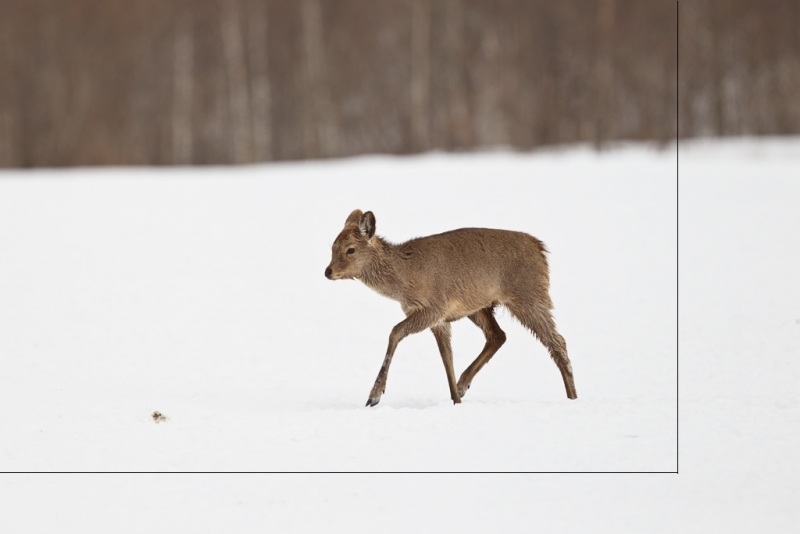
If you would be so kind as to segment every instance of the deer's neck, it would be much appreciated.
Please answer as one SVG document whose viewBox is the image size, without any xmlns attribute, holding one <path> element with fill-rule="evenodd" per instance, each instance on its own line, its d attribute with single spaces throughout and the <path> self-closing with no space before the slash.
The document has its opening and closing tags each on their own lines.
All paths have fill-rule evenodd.
<svg viewBox="0 0 800 534">
<path fill-rule="evenodd" d="M 375 291 L 394 300 L 401 300 L 402 283 L 398 271 L 399 254 L 396 245 L 391 244 L 376 236 L 377 243 L 373 251 L 371 261 L 362 271 L 358 279 Z"/>
</svg>

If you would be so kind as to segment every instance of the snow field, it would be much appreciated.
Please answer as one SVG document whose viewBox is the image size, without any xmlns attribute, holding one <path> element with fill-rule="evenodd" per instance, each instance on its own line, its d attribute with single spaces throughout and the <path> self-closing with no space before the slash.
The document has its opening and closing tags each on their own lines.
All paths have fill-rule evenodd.
<svg viewBox="0 0 800 534">
<path fill-rule="evenodd" d="M 6 409 L 0 424 L 0 470 L 542 471 L 674 471 L 676 467 L 676 274 L 675 153 L 633 146 L 599 154 L 583 149 L 531 154 L 434 155 L 281 165 L 243 169 L 5 171 L 0 180 L 0 351 L 7 371 L 0 376 L 0 402 Z M 400 474 L 58 475 L 6 475 L 0 482 L 4 532 L 74 523 L 89 531 L 179 529 L 208 532 L 261 525 L 304 531 L 416 530 L 591 532 L 711 532 L 792 531 L 797 519 L 798 344 L 800 340 L 798 210 L 800 143 L 796 139 L 680 144 L 680 474 Z M 375 211 L 378 233 L 395 242 L 466 225 L 524 230 L 542 239 L 549 246 L 554 313 L 574 365 L 579 400 L 567 401 L 558 371 L 541 345 L 503 312 L 498 319 L 509 340 L 478 376 L 462 405 L 452 406 L 433 337 L 425 332 L 402 341 L 393 362 L 386 393 L 376 409 L 363 408 L 392 326 L 403 317 L 397 305 L 357 283 L 324 280 L 331 242 L 353 208 Z M 452 328 L 456 372 L 463 370 L 483 346 L 480 331 L 463 320 Z M 156 409 L 170 418 L 156 425 L 149 416 Z"/>
<path fill-rule="evenodd" d="M 0 459 L 7 470 L 86 471 L 332 471 L 675 471 L 675 270 L 674 177 L 667 153 L 653 159 L 641 150 L 623 163 L 609 157 L 598 173 L 591 152 L 545 158 L 524 155 L 428 156 L 413 159 L 379 158 L 229 170 L 107 170 L 42 173 L 3 180 L 5 229 L 18 228 L 4 233 L 3 291 L 11 305 L 5 308 L 3 345 L 17 369 L 1 390 L 20 408 L 5 423 L 16 436 Z M 510 340 L 476 379 L 462 406 L 452 407 L 434 338 L 424 332 L 401 342 L 382 404 L 374 410 L 361 409 L 381 361 L 390 328 L 403 317 L 398 305 L 353 281 L 329 282 L 322 274 L 330 255 L 330 245 L 350 211 L 358 207 L 375 212 L 379 234 L 396 241 L 464 226 L 486 226 L 528 230 L 550 246 L 555 314 L 573 359 L 580 400 L 568 403 L 558 371 L 541 345 L 505 313 L 500 318 Z M 455 325 L 454 350 L 459 373 L 484 345 L 480 331 L 468 322 Z M 634 173 L 638 162 L 649 162 L 655 175 L 643 180 Z M 149 415 L 157 409 L 170 420 L 155 426 Z"/>
</svg>

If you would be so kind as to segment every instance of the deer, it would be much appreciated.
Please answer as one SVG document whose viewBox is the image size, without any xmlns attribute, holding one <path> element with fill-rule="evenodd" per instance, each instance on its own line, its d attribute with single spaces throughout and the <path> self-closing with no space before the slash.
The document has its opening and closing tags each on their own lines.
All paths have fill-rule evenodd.
<svg viewBox="0 0 800 534">
<path fill-rule="evenodd" d="M 475 376 L 507 340 L 494 315 L 496 308 L 502 305 L 547 348 L 562 376 L 568 399 L 577 399 L 572 369 L 564 339 L 558 332 L 551 312 L 553 305 L 549 295 L 549 269 L 545 253 L 549 253 L 542 241 L 523 232 L 482 228 L 464 228 L 393 244 L 375 234 L 377 220 L 371 211 L 354 210 L 346 219 L 344 227 L 333 242 L 331 262 L 325 270 L 325 277 L 330 280 L 357 279 L 379 294 L 399 302 L 406 318 L 392 328 L 383 362 L 365 406 L 376 407 L 384 393 L 390 365 L 399 342 L 410 335 L 430 329 L 434 335 L 445 368 L 451 399 L 455 405 L 461 403 Z M 450 323 L 466 317 L 481 329 L 486 339 L 485 347 L 456 381 L 453 366 Z"/>
</svg>

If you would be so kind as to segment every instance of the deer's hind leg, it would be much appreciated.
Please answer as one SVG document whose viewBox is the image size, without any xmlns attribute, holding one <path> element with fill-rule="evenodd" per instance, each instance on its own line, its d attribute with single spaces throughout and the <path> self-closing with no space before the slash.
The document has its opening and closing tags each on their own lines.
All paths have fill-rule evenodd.
<svg viewBox="0 0 800 534">
<path fill-rule="evenodd" d="M 453 361 L 452 350 L 450 341 L 451 337 L 451 331 L 450 324 L 446 322 L 442 322 L 430 328 L 436 339 L 437 343 L 445 368 L 452 401 L 456 404 L 461 402 L 457 389 L 453 365 Z"/>
<path fill-rule="evenodd" d="M 486 338 L 486 343 L 483 349 L 479 355 L 468 367 L 461 375 L 457 384 L 457 389 L 460 397 L 463 397 L 469 388 L 474 377 L 480 370 L 506 341 L 506 334 L 501 330 L 494 317 L 494 311 L 493 307 L 486 307 L 468 316 L 468 318 L 482 330 Z"/>
<path fill-rule="evenodd" d="M 561 373 L 566 390 L 567 397 L 571 399 L 577 398 L 572 368 L 567 352 L 565 339 L 556 330 L 555 323 L 549 308 L 539 305 L 512 301 L 505 304 L 509 311 L 545 345 Z"/>
</svg>

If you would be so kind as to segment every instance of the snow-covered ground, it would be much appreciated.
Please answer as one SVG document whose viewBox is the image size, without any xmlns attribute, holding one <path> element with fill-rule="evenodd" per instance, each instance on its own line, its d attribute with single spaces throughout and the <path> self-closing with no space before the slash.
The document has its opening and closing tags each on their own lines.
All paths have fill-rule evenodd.
<svg viewBox="0 0 800 534">
<path fill-rule="evenodd" d="M 60 528 L 66 520 L 86 531 L 224 531 L 263 528 L 309 531 L 422 531 L 671 532 L 790 532 L 797 519 L 800 400 L 797 390 L 800 329 L 800 139 L 681 143 L 680 264 L 678 269 L 675 152 L 631 146 L 598 154 L 583 148 L 527 154 L 434 155 L 215 169 L 12 171 L 0 172 L 0 471 L 646 471 L 650 474 L 382 474 L 4 475 L 0 480 L 0 527 L 5 532 Z M 424 332 L 400 342 L 381 404 L 372 409 L 363 406 L 381 363 L 390 328 L 403 317 L 398 305 L 354 281 L 330 282 L 323 277 L 333 239 L 352 208 L 374 211 L 379 234 L 395 242 L 469 225 L 525 230 L 548 244 L 555 319 L 567 342 L 580 399 L 567 401 L 560 375 L 543 347 L 504 311 L 498 315 L 509 341 L 477 376 L 462 405 L 452 405 L 434 337 Z M 480 331 L 465 320 L 452 328 L 457 375 L 484 345 Z M 680 376 L 676 364 L 680 325 Z M 156 424 L 154 410 L 168 418 Z M 680 274 L 680 309 L 675 301 Z"/>
</svg>

